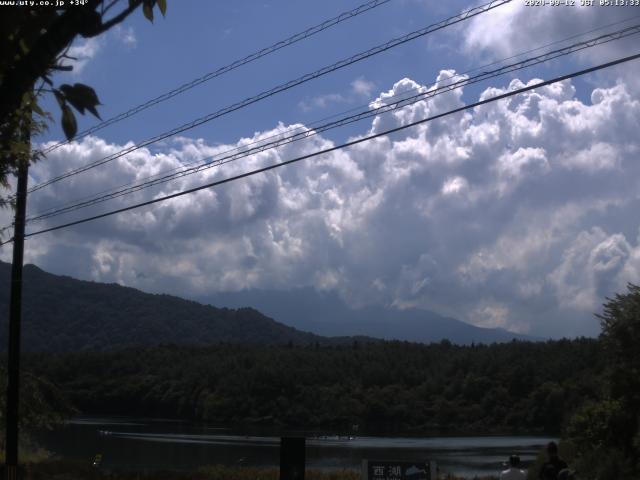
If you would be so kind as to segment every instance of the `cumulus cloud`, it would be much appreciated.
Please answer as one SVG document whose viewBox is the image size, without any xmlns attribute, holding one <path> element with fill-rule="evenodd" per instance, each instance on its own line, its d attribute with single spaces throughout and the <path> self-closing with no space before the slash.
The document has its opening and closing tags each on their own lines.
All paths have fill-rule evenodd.
<svg viewBox="0 0 640 480">
<path fill-rule="evenodd" d="M 135 48 L 137 44 L 137 38 L 135 34 L 133 27 L 129 26 L 116 25 L 113 30 L 113 34 L 115 38 L 119 41 L 126 47 L 131 48 Z"/>
<path fill-rule="evenodd" d="M 326 108 L 331 105 L 349 102 L 349 99 L 343 95 L 338 93 L 329 93 L 312 97 L 308 99 L 300 101 L 298 105 L 301 110 L 307 112 L 317 109 L 322 109 Z"/>
<path fill-rule="evenodd" d="M 562 39 L 584 34 L 591 36 L 596 36 L 609 31 L 613 31 L 638 23 L 632 19 L 638 14 L 634 7 L 620 7 L 600 6 L 597 1 L 591 6 L 577 5 L 571 8 L 531 8 L 523 2 L 511 2 L 492 11 L 491 15 L 480 15 L 474 18 L 465 30 L 465 47 L 469 50 L 491 52 L 495 56 L 505 57 L 531 49 L 532 42 L 540 45 Z M 597 58 L 605 53 L 601 50 L 586 50 L 584 54 Z M 619 52 L 619 46 L 609 45 L 604 50 Z M 635 40 L 629 39 L 625 43 L 632 46 Z M 602 30 L 592 31 L 609 25 L 610 26 Z"/>
<path fill-rule="evenodd" d="M 375 84 L 363 77 L 359 77 L 350 83 L 350 91 L 345 93 L 330 93 L 319 95 L 305 99 L 299 102 L 298 106 L 302 111 L 307 112 L 314 110 L 329 108 L 327 107 L 343 104 L 352 104 L 359 100 L 370 97 L 375 88 Z"/>
<path fill-rule="evenodd" d="M 113 29 L 108 32 L 105 37 L 95 37 L 86 39 L 80 38 L 70 47 L 67 53 L 70 58 L 64 58 L 61 64 L 74 67 L 70 74 L 76 76 L 81 74 L 90 62 L 94 60 L 99 53 L 104 50 L 106 46 L 114 40 L 128 49 L 134 49 L 137 44 L 137 39 L 134 28 L 129 26 L 116 25 Z"/>
<path fill-rule="evenodd" d="M 555 49 L 630 27 L 638 24 L 637 7 L 630 6 L 622 7 L 601 6 L 596 2 L 590 6 L 577 5 L 565 8 L 544 7 L 540 8 L 527 6 L 524 1 L 508 3 L 493 10 L 490 15 L 479 15 L 466 24 L 463 34 L 463 51 L 472 58 L 482 55 L 494 60 L 510 57 L 530 50 L 534 46 L 550 45 L 547 49 Z M 638 34 L 583 50 L 576 55 L 590 63 L 600 63 L 637 53 Z M 640 80 L 627 69 L 620 67 L 600 76 L 615 77 L 622 75 L 629 86 L 638 92 L 640 88 Z"/>
<path fill-rule="evenodd" d="M 639 210 L 640 172 L 640 101 L 622 84 L 594 90 L 590 101 L 579 100 L 572 82 L 565 81 L 381 138 L 240 181 L 106 219 L 29 239 L 26 259 L 57 272 L 156 291 L 203 296 L 208 292 L 249 288 L 289 288 L 308 285 L 337 291 L 352 305 L 380 304 L 428 308 L 482 326 L 502 327 L 542 335 L 595 334 L 598 327 L 592 314 L 607 295 L 640 278 Z M 107 165 L 33 194 L 29 206 L 33 213 L 104 189 L 176 168 L 194 160 L 286 132 L 291 126 L 282 125 L 239 141 L 236 145 L 209 145 L 202 140 L 181 138 L 155 153 L 142 149 Z M 195 175 L 112 202 L 111 208 L 178 191 L 331 146 L 333 142 L 320 135 Z M 34 183 L 117 151 L 122 147 L 89 136 L 80 142 L 61 147 L 31 170 Z M 369 132 L 376 132 L 463 105 L 462 92 L 454 91 L 373 120 Z M 372 103 L 377 106 L 408 90 L 427 88 L 406 77 L 379 95 Z M 480 99 L 501 93 L 535 80 L 517 80 L 480 92 Z M 444 81 L 455 72 L 442 70 L 437 80 Z"/>
<path fill-rule="evenodd" d="M 628 281 L 638 281 L 640 250 L 640 245 L 631 246 L 623 234 L 608 234 L 598 227 L 593 227 L 592 230 L 580 232 L 576 238 L 564 251 L 559 265 L 548 277 L 550 282 L 555 288 L 558 300 L 565 306 L 586 310 L 597 308 L 598 301 L 615 291 L 622 291 Z"/>
<path fill-rule="evenodd" d="M 353 92 L 358 95 L 365 97 L 369 97 L 373 93 L 375 88 L 375 84 L 371 81 L 368 80 L 363 77 L 359 77 L 351 83 L 351 87 Z"/>
<path fill-rule="evenodd" d="M 76 75 L 80 74 L 91 60 L 96 56 L 103 46 L 100 40 L 96 37 L 93 38 L 83 39 L 69 48 L 68 55 L 71 59 L 65 59 L 61 64 L 71 66 L 74 68 L 71 73 Z"/>
</svg>

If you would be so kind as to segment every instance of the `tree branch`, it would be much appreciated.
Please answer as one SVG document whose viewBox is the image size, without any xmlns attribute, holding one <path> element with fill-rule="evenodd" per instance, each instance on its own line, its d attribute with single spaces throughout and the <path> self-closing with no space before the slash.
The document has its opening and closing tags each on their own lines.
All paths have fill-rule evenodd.
<svg viewBox="0 0 640 480">
<path fill-rule="evenodd" d="M 133 0 L 128 7 L 119 14 L 112 18 L 108 21 L 102 24 L 100 28 L 96 29 L 91 35 L 87 35 L 84 37 L 88 38 L 96 36 L 106 31 L 125 20 L 128 16 L 142 4 L 142 0 Z"/>
<path fill-rule="evenodd" d="M 104 1 L 103 4 L 103 8 L 101 14 L 104 16 L 111 8 L 117 4 L 120 0 L 112 0 L 112 2 L 104 8 Z"/>
<path fill-rule="evenodd" d="M 0 98 L 9 100 L 0 102 L 0 119 L 7 118 L 19 108 L 21 100 L 29 85 L 33 85 L 39 77 L 44 77 L 56 62 L 56 57 L 70 45 L 74 38 L 83 31 L 86 38 L 97 36 L 123 21 L 137 8 L 142 4 L 142 0 L 132 0 L 127 8 L 106 22 L 100 24 L 93 28 L 89 24 L 92 16 L 99 15 L 95 10 L 104 0 L 93 0 L 87 9 L 70 8 L 58 17 L 46 31 L 34 43 L 29 54 L 21 58 L 4 73 L 4 77 L 0 83 Z"/>
</svg>

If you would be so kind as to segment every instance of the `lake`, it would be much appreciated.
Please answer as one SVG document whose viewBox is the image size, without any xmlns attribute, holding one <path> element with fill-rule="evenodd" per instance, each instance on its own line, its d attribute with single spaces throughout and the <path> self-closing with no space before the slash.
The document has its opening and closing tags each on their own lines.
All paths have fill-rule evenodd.
<svg viewBox="0 0 640 480">
<path fill-rule="evenodd" d="M 205 465 L 219 464 L 268 467 L 279 466 L 279 436 L 244 432 L 240 433 L 224 428 L 208 425 L 166 420 L 110 418 L 84 418 L 72 419 L 63 428 L 40 434 L 39 439 L 45 448 L 60 457 L 90 462 L 97 453 L 103 454 L 103 467 L 143 469 L 192 469 Z M 301 432 L 300 436 L 307 436 L 307 467 L 315 469 L 359 469 L 363 459 L 392 460 L 434 460 L 443 471 L 467 476 L 496 474 L 511 454 L 518 454 L 525 464 L 533 460 L 542 447 L 555 438 L 542 436 L 458 436 L 434 437 L 368 436 L 357 434 L 353 437 L 321 436 L 308 432 Z"/>
</svg>

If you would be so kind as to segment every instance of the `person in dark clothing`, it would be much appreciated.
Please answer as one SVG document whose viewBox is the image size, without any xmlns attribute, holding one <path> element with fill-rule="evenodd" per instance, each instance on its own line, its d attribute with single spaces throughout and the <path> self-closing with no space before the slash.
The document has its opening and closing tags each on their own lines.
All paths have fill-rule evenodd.
<svg viewBox="0 0 640 480">
<path fill-rule="evenodd" d="M 520 470 L 520 457 L 517 455 L 511 455 L 509 459 L 509 468 L 501 472 L 500 476 L 500 480 L 526 480 L 526 475 L 524 471 Z"/>
<path fill-rule="evenodd" d="M 557 480 L 557 472 L 555 468 L 553 465 L 545 463 L 541 469 L 540 471 L 539 478 L 543 480 Z"/>
<path fill-rule="evenodd" d="M 562 470 L 558 473 L 557 479 L 560 480 L 575 480 L 575 473 L 574 471 L 567 468 Z"/>
<path fill-rule="evenodd" d="M 567 463 L 558 456 L 558 447 L 556 443 L 552 441 L 547 446 L 548 461 L 543 464 L 538 477 L 542 480 L 556 480 L 560 471 L 568 468 Z"/>
</svg>

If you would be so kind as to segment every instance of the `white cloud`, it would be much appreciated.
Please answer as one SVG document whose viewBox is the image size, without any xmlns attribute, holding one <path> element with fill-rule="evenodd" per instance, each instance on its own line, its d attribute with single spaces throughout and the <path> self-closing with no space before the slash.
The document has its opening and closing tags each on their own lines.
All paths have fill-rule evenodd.
<svg viewBox="0 0 640 480">
<path fill-rule="evenodd" d="M 577 237 L 566 249 L 563 253 L 561 262 L 555 270 L 549 274 L 550 283 L 555 286 L 558 300 L 565 306 L 586 310 L 595 309 L 611 292 L 623 290 L 628 281 L 637 281 L 640 264 L 640 243 L 632 247 L 623 234 L 619 233 L 608 235 L 599 227 L 595 227 L 588 231 L 582 231 Z"/>
<path fill-rule="evenodd" d="M 373 92 L 375 88 L 375 84 L 371 81 L 366 80 L 364 77 L 359 77 L 351 83 L 352 91 L 356 94 L 360 96 L 366 97 L 370 97 Z"/>
<path fill-rule="evenodd" d="M 130 26 L 117 25 L 107 33 L 105 37 L 96 37 L 85 39 L 79 37 L 72 45 L 67 53 L 72 59 L 63 59 L 62 64 L 74 67 L 70 74 L 76 76 L 81 74 L 90 62 L 114 40 L 128 49 L 132 49 L 136 47 L 137 43 L 137 39 L 134 28 Z"/>
<path fill-rule="evenodd" d="M 69 48 L 68 55 L 75 59 L 64 59 L 62 63 L 64 65 L 69 65 L 73 67 L 72 74 L 77 75 L 81 73 L 87 65 L 98 53 L 102 48 L 102 42 L 96 37 L 93 38 L 83 39 Z"/>
<path fill-rule="evenodd" d="M 564 82 L 443 119 L 231 184 L 51 234 L 33 237 L 27 244 L 26 259 L 54 271 L 102 281 L 114 281 L 148 290 L 193 295 L 219 290 L 247 288 L 288 288 L 305 285 L 337 290 L 352 304 L 380 303 L 429 308 L 482 326 L 498 326 L 541 335 L 594 334 L 598 325 L 592 314 L 609 294 L 640 278 L 639 219 L 640 193 L 640 102 L 622 84 L 594 90 L 592 103 L 579 100 L 571 82 Z M 100 168 L 33 194 L 29 202 L 32 213 L 116 185 L 142 178 L 233 147 L 181 137 L 157 155 L 143 149 Z M 113 202 L 113 208 L 208 182 L 331 146 L 329 139 L 315 137 L 196 175 Z M 117 151 L 120 147 L 89 136 L 77 144 L 63 146 L 32 168 L 33 183 Z M 462 105 L 461 92 L 451 92 L 372 121 L 373 133 Z M 376 105 L 401 92 L 425 87 L 405 78 L 374 100 Z M 283 135 L 288 127 L 282 125 L 238 142 L 240 146 L 271 135 Z M 486 89 L 482 98 L 528 83 L 515 79 L 508 85 Z M 444 70 L 437 78 L 442 81 L 454 73 Z"/>
<path fill-rule="evenodd" d="M 492 10 L 490 15 L 480 15 L 473 18 L 469 24 L 465 25 L 465 48 L 476 53 L 480 51 L 489 52 L 496 57 L 506 57 L 531 49 L 532 39 L 536 45 L 549 43 L 562 39 L 584 34 L 587 38 L 627 27 L 637 22 L 631 21 L 638 14 L 634 7 L 620 7 L 600 6 L 597 1 L 593 6 L 577 6 L 570 8 L 531 8 L 523 2 L 512 2 Z M 605 53 L 601 50 L 586 50 L 585 54 L 596 59 Z M 609 45 L 602 50 L 619 51 L 617 46 Z M 611 24 L 611 26 L 594 32 L 591 31 Z M 624 43 L 632 46 L 635 40 L 631 40 Z M 571 42 L 584 40 L 584 38 L 574 38 Z M 630 20 L 629 23 L 617 23 Z"/>
<path fill-rule="evenodd" d="M 524 1 L 509 3 L 493 10 L 490 14 L 480 15 L 465 23 L 463 34 L 463 51 L 471 58 L 477 59 L 480 55 L 495 60 L 509 57 L 531 50 L 532 46 L 550 45 L 548 47 L 527 55 L 529 56 L 566 46 L 637 25 L 637 7 L 629 6 L 600 6 L 597 1 L 591 6 L 576 5 L 568 8 L 538 8 L 526 6 Z M 600 63 L 637 53 L 638 34 L 583 50 L 574 55 L 591 64 Z M 631 73 L 631 68 L 617 67 L 608 72 L 598 74 L 599 78 L 614 79 L 619 76 L 623 75 L 629 90 L 640 91 L 640 82 L 637 75 Z"/>
<path fill-rule="evenodd" d="M 127 26 L 117 25 L 113 30 L 113 34 L 115 38 L 119 41 L 126 47 L 131 48 L 135 48 L 137 44 L 137 38 L 135 34 L 135 30 L 131 26 Z"/>
<path fill-rule="evenodd" d="M 509 327 L 508 321 L 509 311 L 507 307 L 498 303 L 494 303 L 490 301 L 483 301 L 473 312 L 473 316 L 477 325 L 488 328 L 504 328 Z"/>
<path fill-rule="evenodd" d="M 306 112 L 311 111 L 317 109 L 324 109 L 331 105 L 335 104 L 348 103 L 349 99 L 342 94 L 334 93 L 325 94 L 316 96 L 299 102 L 298 106 L 301 110 Z"/>
<path fill-rule="evenodd" d="M 331 93 L 319 95 L 305 99 L 299 102 L 298 106 L 302 111 L 307 112 L 314 110 L 323 109 L 333 106 L 343 104 L 352 104 L 359 100 L 370 97 L 375 87 L 374 83 L 365 79 L 364 77 L 360 77 L 351 82 L 350 87 L 350 91 L 346 93 Z"/>
<path fill-rule="evenodd" d="M 443 195 L 455 195 L 467 190 L 469 186 L 467 181 L 464 177 L 457 176 L 447 179 L 442 186 L 441 190 Z"/>
</svg>

